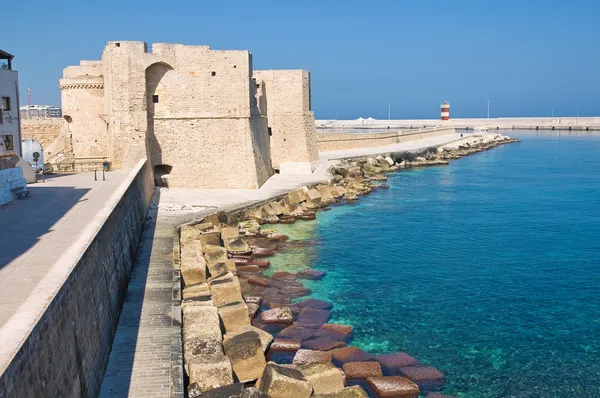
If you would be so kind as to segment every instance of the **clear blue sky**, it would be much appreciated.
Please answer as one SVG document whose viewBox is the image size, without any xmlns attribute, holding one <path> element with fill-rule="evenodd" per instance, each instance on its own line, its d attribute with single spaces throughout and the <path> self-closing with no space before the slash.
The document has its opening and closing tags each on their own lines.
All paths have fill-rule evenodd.
<svg viewBox="0 0 600 398">
<path fill-rule="evenodd" d="M 78 63 L 80 59 L 99 59 L 105 43 L 111 40 L 132 40 L 207 45 L 217 49 L 249 49 L 254 55 L 254 69 L 302 68 L 311 71 L 313 107 L 317 118 L 387 117 L 390 102 L 393 118 L 438 118 L 440 102 L 447 100 L 452 104 L 452 117 L 486 117 L 487 99 L 491 100 L 492 116 L 549 116 L 553 107 L 557 116 L 575 116 L 578 107 L 581 115 L 600 115 L 600 0 L 492 0 L 436 1 L 431 0 L 361 1 L 288 1 L 170 0 L 45 1 L 3 0 L 1 11 L 3 18 L 1 48 L 15 55 L 14 67 L 20 71 L 22 103 L 26 103 L 25 88 L 32 88 L 34 103 L 60 104 L 58 81 L 64 67 Z"/>
</svg>

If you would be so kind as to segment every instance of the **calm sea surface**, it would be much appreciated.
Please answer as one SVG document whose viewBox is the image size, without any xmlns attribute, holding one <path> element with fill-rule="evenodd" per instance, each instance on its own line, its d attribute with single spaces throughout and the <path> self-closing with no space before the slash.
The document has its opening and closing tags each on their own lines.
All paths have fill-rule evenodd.
<svg viewBox="0 0 600 398">
<path fill-rule="evenodd" d="M 297 270 L 308 266 L 327 271 L 325 280 L 307 283 L 316 298 L 335 302 L 332 322 L 353 324 L 355 331 L 354 345 L 374 354 L 401 350 L 443 371 L 447 377 L 446 393 L 467 397 L 600 397 L 600 135 L 510 132 L 523 141 L 454 161 L 449 165 L 389 174 L 389 188 L 360 199 L 356 205 L 338 206 L 328 212 L 320 212 L 317 221 L 279 227 L 296 239 L 314 239 L 317 244 L 302 251 L 291 251 L 276 256 L 273 269 Z"/>
</svg>

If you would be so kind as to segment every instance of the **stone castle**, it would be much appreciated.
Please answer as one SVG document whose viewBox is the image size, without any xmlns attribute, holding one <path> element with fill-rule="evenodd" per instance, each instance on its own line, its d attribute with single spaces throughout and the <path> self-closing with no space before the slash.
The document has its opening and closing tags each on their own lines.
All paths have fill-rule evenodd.
<svg viewBox="0 0 600 398">
<path fill-rule="evenodd" d="M 311 174 L 317 166 L 318 158 L 314 115 L 311 110 L 310 75 L 306 70 L 275 70 L 253 71 L 250 51 L 211 50 L 208 46 L 190 46 L 179 44 L 153 44 L 150 53 L 145 42 L 117 41 L 107 43 L 100 61 L 81 61 L 79 65 L 65 68 L 60 83 L 63 113 L 67 125 L 63 129 L 63 139 L 70 151 L 76 170 L 94 169 L 107 161 L 112 169 L 129 168 L 145 157 L 150 160 L 157 185 L 200 188 L 258 188 L 276 171 L 285 174 Z"/>
</svg>

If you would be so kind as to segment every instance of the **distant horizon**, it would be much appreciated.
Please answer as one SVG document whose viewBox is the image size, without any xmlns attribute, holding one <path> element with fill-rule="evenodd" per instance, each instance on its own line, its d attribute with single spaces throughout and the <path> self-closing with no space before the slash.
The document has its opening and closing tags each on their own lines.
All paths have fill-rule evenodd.
<svg viewBox="0 0 600 398">
<path fill-rule="evenodd" d="M 167 7 L 155 0 L 131 0 L 126 3 L 108 0 L 101 8 L 92 3 L 56 0 L 51 8 L 41 3 L 8 1 L 2 10 L 12 18 L 5 20 L 5 32 L 14 32 L 4 37 L 1 48 L 16 56 L 13 65 L 19 73 L 22 105 L 27 103 L 26 88 L 32 89 L 32 103 L 60 105 L 59 81 L 63 69 L 82 60 L 98 60 L 106 43 L 112 40 L 134 40 L 149 43 L 180 43 L 190 45 L 207 45 L 214 49 L 248 50 L 253 54 L 253 69 L 306 69 L 311 73 L 313 110 L 317 119 L 388 118 L 388 102 L 394 119 L 431 119 L 439 117 L 439 106 L 445 99 L 452 104 L 451 117 L 487 117 L 487 100 L 491 101 L 491 117 L 550 117 L 553 109 L 555 117 L 577 116 L 586 117 L 600 114 L 600 52 L 594 50 L 600 29 L 595 19 L 600 13 L 600 3 L 590 0 L 555 0 L 552 5 L 540 0 L 525 2 L 514 0 L 493 3 L 468 0 L 451 4 L 440 1 L 401 2 L 382 0 L 367 5 L 357 0 L 322 2 L 311 0 L 298 3 L 264 1 L 258 4 L 225 0 L 205 4 L 183 0 Z"/>
</svg>

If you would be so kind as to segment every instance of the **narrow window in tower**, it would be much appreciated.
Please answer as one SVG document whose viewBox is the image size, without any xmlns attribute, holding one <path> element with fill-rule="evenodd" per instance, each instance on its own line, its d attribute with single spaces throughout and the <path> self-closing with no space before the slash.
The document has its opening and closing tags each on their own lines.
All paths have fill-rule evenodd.
<svg viewBox="0 0 600 398">
<path fill-rule="evenodd" d="M 216 76 L 216 72 L 214 71 L 212 72 L 211 73 L 212 76 Z"/>
<path fill-rule="evenodd" d="M 268 135 L 271 136 L 272 136 L 272 128 L 270 127 L 268 127 Z"/>
<path fill-rule="evenodd" d="M 156 104 L 157 103 L 159 102 L 159 96 L 157 95 L 152 95 L 152 102 Z"/>
</svg>

